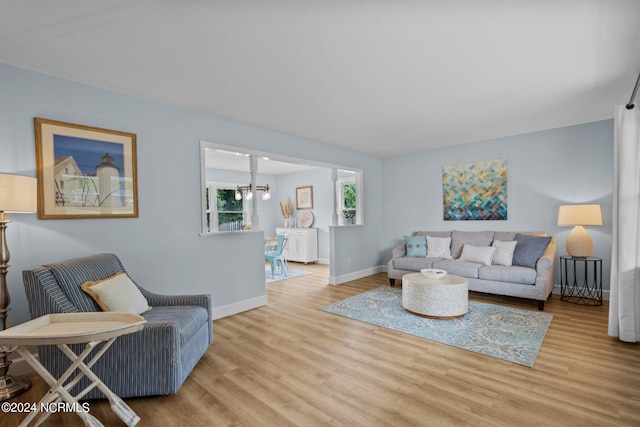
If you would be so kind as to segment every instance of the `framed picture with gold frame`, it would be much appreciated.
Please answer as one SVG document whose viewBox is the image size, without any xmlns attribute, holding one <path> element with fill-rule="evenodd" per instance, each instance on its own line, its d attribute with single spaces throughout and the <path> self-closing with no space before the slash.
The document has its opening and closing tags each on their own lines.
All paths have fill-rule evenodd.
<svg viewBox="0 0 640 427">
<path fill-rule="evenodd" d="M 136 169 L 136 134 L 39 118 L 34 118 L 36 153 L 36 170 L 38 181 L 38 219 L 130 218 L 138 217 L 137 174 Z"/>
<path fill-rule="evenodd" d="M 296 209 L 300 210 L 303 209 L 313 209 L 313 190 L 312 186 L 306 186 L 302 187 L 296 187 Z"/>
</svg>

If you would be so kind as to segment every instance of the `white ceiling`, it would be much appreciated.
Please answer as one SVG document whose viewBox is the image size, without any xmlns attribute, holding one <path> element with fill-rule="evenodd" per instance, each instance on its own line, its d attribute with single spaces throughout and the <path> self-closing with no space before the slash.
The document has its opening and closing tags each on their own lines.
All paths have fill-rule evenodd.
<svg viewBox="0 0 640 427">
<path fill-rule="evenodd" d="M 627 103 L 640 68 L 640 0 L 170 0 L 0 0 L 0 61 L 174 105 L 202 111 L 374 155 L 386 156 L 611 118 L 615 104 Z"/>
</svg>

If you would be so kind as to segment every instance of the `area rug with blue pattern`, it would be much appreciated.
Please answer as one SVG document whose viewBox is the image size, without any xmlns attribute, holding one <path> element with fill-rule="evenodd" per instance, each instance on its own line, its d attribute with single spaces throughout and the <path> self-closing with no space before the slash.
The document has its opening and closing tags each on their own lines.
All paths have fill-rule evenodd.
<svg viewBox="0 0 640 427">
<path fill-rule="evenodd" d="M 383 286 L 326 306 L 320 309 L 324 311 L 445 344 L 529 367 L 533 365 L 553 317 L 551 314 L 473 301 L 469 301 L 469 312 L 463 316 L 455 319 L 435 319 L 418 316 L 406 311 L 402 305 L 402 289 Z"/>
</svg>

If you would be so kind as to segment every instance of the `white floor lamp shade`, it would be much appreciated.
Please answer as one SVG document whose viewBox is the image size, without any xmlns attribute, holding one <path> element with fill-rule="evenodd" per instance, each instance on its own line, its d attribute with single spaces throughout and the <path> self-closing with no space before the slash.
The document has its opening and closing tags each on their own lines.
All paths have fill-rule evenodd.
<svg viewBox="0 0 640 427">
<path fill-rule="evenodd" d="M 566 243 L 566 250 L 568 254 L 574 257 L 586 257 L 591 255 L 593 251 L 593 242 L 590 236 L 583 226 L 588 225 L 602 225 L 602 217 L 600 205 L 594 204 L 586 205 L 564 205 L 559 207 L 558 218 L 558 226 L 574 226 L 567 238 Z"/>
</svg>

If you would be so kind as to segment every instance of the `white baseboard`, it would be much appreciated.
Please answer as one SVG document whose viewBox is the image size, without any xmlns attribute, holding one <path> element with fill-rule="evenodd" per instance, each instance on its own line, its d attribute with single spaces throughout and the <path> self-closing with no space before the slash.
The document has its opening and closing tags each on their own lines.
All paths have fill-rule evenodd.
<svg viewBox="0 0 640 427">
<path fill-rule="evenodd" d="M 384 266 L 378 266 L 339 276 L 329 276 L 329 285 L 338 285 L 349 281 L 354 280 L 365 277 L 385 271 Z"/>
<path fill-rule="evenodd" d="M 316 262 L 318 264 L 327 265 L 331 264 L 330 263 L 329 259 L 323 258 L 319 258 Z"/>
<path fill-rule="evenodd" d="M 229 316 L 246 311 L 250 310 L 267 305 L 268 301 L 266 295 L 258 297 L 247 300 L 240 301 L 235 303 L 223 306 L 212 308 L 212 319 L 214 320 Z"/>
</svg>

